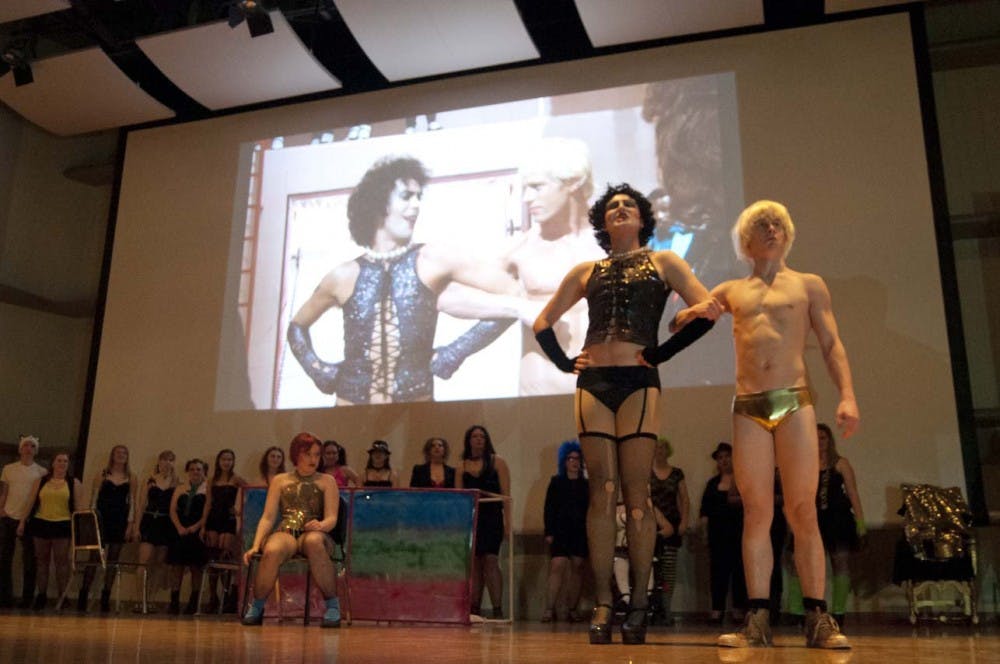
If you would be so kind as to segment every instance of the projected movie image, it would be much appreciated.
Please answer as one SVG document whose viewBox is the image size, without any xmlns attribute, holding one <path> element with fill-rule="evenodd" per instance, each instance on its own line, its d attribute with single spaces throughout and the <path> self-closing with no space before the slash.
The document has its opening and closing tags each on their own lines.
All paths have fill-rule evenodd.
<svg viewBox="0 0 1000 664">
<path fill-rule="evenodd" d="M 650 248 L 671 250 L 685 258 L 708 288 L 738 273 L 727 232 L 742 203 L 733 78 L 726 73 L 414 116 L 395 121 L 318 129 L 312 134 L 264 138 L 243 152 L 251 162 L 242 241 L 230 256 L 230 274 L 240 276 L 226 309 L 243 338 L 224 332 L 222 353 L 217 408 L 239 409 L 228 376 L 245 374 L 253 409 L 285 409 L 409 402 L 504 398 L 573 393 L 575 376 L 560 372 L 541 352 L 530 329 L 535 318 L 571 266 L 604 257 L 587 220 L 587 209 L 608 183 L 628 182 L 649 196 L 658 222 Z M 731 383 L 731 353 L 721 353 L 695 373 L 680 365 L 664 370 L 666 386 Z M 570 356 L 580 353 L 587 326 L 586 303 L 581 301 L 555 330 Z M 682 303 L 673 295 L 663 320 L 660 337 L 667 337 L 667 323 Z"/>
</svg>

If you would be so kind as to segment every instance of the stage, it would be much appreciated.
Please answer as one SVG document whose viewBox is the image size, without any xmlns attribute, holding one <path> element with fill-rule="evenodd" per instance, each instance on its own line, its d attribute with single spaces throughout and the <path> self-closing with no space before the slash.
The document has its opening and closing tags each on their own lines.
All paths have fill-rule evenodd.
<svg viewBox="0 0 1000 664">
<path fill-rule="evenodd" d="M 555 662 L 617 662 L 633 664 L 665 662 L 704 663 L 748 661 L 773 663 L 840 662 L 977 662 L 1000 661 L 1000 628 L 990 615 L 977 627 L 928 623 L 911 627 L 904 618 L 873 620 L 869 618 L 846 629 L 855 647 L 850 651 L 808 651 L 794 627 L 780 627 L 775 634 L 776 647 L 764 650 L 739 651 L 716 648 L 717 627 L 697 623 L 651 629 L 645 646 L 622 646 L 619 642 L 604 647 L 587 644 L 586 624 L 488 623 L 469 627 L 359 623 L 336 630 L 322 630 L 316 625 L 304 628 L 299 621 L 269 621 L 259 628 L 241 627 L 234 618 L 113 615 L 37 614 L 7 610 L 0 615 L 0 658 L 3 662 L 56 664 L 133 662 L 145 664 L 189 664 L 319 662 L 357 664 L 396 662 L 523 664 Z"/>
</svg>

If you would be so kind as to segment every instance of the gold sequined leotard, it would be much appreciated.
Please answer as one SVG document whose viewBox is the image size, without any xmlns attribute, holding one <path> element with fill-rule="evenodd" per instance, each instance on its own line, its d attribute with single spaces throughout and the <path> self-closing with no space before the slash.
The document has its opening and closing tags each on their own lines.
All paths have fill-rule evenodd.
<svg viewBox="0 0 1000 664">
<path fill-rule="evenodd" d="M 315 481 L 316 475 L 303 477 L 293 470 L 292 476 L 296 479 L 282 487 L 280 496 L 281 520 L 277 527 L 278 531 L 287 532 L 297 537 L 303 532 L 305 524 L 314 519 L 320 521 L 323 517 L 323 492 Z"/>
</svg>

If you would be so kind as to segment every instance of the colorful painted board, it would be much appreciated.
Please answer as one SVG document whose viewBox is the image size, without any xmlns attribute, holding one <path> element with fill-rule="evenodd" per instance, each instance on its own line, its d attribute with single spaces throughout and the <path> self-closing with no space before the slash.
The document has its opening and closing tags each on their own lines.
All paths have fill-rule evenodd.
<svg viewBox="0 0 1000 664">
<path fill-rule="evenodd" d="M 353 491 L 348 555 L 350 599 L 353 619 L 367 620 L 468 623 L 470 601 L 469 584 L 477 491 L 450 490 L 358 489 Z"/>
</svg>

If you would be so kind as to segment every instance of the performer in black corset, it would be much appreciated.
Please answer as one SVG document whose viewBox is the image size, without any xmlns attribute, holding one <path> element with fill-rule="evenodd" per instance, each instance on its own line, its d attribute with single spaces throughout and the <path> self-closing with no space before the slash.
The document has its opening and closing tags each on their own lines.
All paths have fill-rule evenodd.
<svg viewBox="0 0 1000 664">
<path fill-rule="evenodd" d="M 457 339 L 444 347 L 433 348 L 438 310 L 438 295 L 452 282 L 495 293 L 516 295 L 519 289 L 514 279 L 498 265 L 476 260 L 462 252 L 426 244 L 411 243 L 429 173 L 416 158 L 386 158 L 372 165 L 348 200 L 349 229 L 355 242 L 365 250 L 359 257 L 330 271 L 291 320 L 287 333 L 290 348 L 304 370 L 322 392 L 337 395 L 337 405 L 433 400 L 433 377 L 449 378 L 467 357 L 487 346 L 514 322 L 514 318 L 481 321 Z M 342 309 L 344 329 L 344 360 L 335 364 L 321 360 L 314 350 L 309 328 L 327 311 L 334 307 Z"/>
<path fill-rule="evenodd" d="M 608 189 L 590 209 L 589 217 L 599 244 L 609 255 L 603 260 L 583 262 L 572 269 L 533 325 L 540 347 L 562 371 L 579 373 L 575 398 L 575 420 L 590 480 L 590 506 L 588 512 L 588 538 L 597 598 L 590 630 L 591 643 L 611 642 L 611 579 L 615 538 L 615 512 L 620 483 L 626 509 L 632 589 L 630 609 L 621 630 L 624 643 L 644 643 L 648 604 L 647 587 L 656 532 L 648 491 L 654 444 L 657 438 L 660 383 L 657 367 L 709 330 L 719 310 L 685 262 L 673 252 L 645 249 L 655 224 L 648 199 L 625 183 Z M 567 358 L 552 329 L 572 306 L 586 297 L 590 320 L 582 354 L 573 359 Z M 660 320 L 671 289 L 699 312 L 696 321 L 658 346 Z"/>
</svg>

